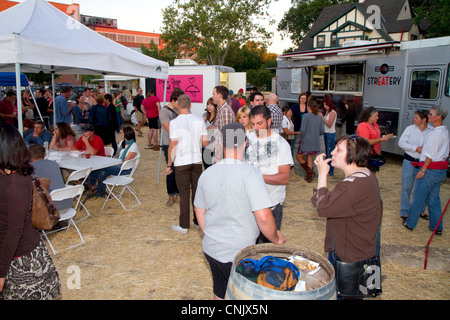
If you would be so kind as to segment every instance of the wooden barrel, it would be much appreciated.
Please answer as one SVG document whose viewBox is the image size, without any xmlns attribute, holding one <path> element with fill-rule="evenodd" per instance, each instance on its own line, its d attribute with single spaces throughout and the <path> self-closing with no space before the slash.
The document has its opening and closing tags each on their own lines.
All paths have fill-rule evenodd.
<svg viewBox="0 0 450 320">
<path fill-rule="evenodd" d="M 244 249 L 239 252 L 234 259 L 230 276 L 227 287 L 225 299 L 228 300 L 332 300 L 336 299 L 335 273 L 333 267 L 330 262 L 321 255 L 312 250 L 281 245 L 267 244 L 258 244 Z M 289 257 L 295 252 L 301 250 L 306 251 L 312 260 L 318 263 L 321 268 L 313 275 L 308 275 L 300 280 L 306 282 L 305 291 L 283 291 L 271 289 L 257 284 L 236 272 L 237 265 L 244 259 L 248 258 L 255 259 L 259 259 L 267 255 L 279 257 Z"/>
</svg>

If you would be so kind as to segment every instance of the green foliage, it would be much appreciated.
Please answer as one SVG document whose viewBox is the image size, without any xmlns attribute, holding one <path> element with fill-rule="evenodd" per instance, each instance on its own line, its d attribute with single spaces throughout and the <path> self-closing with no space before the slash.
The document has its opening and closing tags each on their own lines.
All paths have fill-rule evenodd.
<svg viewBox="0 0 450 320">
<path fill-rule="evenodd" d="M 166 52 L 176 58 L 190 57 L 200 63 L 204 61 L 208 64 L 212 65 L 216 64 L 223 65 L 230 49 L 251 40 L 268 43 L 272 34 L 259 24 L 259 21 L 268 20 L 273 23 L 267 11 L 270 0 L 174 0 L 173 4 L 163 9 L 163 15 L 162 40 L 167 43 Z"/>
<path fill-rule="evenodd" d="M 41 72 L 37 73 L 25 73 L 26 77 L 27 75 L 28 80 L 36 84 L 51 84 L 52 77 L 50 73 L 46 73 Z M 55 73 L 55 79 L 60 78 L 60 75 L 56 75 Z"/>
<path fill-rule="evenodd" d="M 172 54 L 165 48 L 161 50 L 159 50 L 157 45 L 153 41 L 149 44 L 149 48 L 148 49 L 145 45 L 141 44 L 141 50 L 143 54 L 159 60 L 164 61 L 169 63 L 169 65 L 173 65 L 176 58 L 176 56 Z"/>
<path fill-rule="evenodd" d="M 271 70 L 266 70 L 262 68 L 261 69 L 253 70 L 248 70 L 247 73 L 247 82 L 250 83 L 258 88 L 258 90 L 264 91 L 271 90 L 271 79 L 275 76 L 273 71 Z"/>
<path fill-rule="evenodd" d="M 267 70 L 266 68 L 276 67 L 277 63 L 276 60 L 277 54 L 272 54 L 267 52 L 267 47 L 263 44 L 252 41 L 250 41 L 241 47 L 237 46 L 232 47 L 226 59 L 224 64 L 234 68 L 236 72 L 247 72 L 247 82 L 261 89 L 265 87 L 270 90 L 271 84 L 271 79 L 276 75 L 275 70 Z"/>
<path fill-rule="evenodd" d="M 89 84 L 95 83 L 97 84 L 99 83 L 91 80 L 97 79 L 101 79 L 103 77 L 100 75 L 82 75 L 82 80 L 83 82 L 87 82 Z"/>
<path fill-rule="evenodd" d="M 429 0 L 421 1 L 415 0 L 411 2 L 412 9 L 416 16 L 414 19 L 414 23 L 418 24 L 424 19 L 431 23 L 431 27 L 428 31 L 428 37 L 435 37 L 450 36 L 450 2 L 447 0 Z"/>
</svg>

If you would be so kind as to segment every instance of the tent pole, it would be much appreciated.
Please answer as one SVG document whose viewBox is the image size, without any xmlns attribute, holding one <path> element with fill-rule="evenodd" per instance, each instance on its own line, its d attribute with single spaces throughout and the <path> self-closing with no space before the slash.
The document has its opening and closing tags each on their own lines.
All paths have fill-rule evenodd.
<svg viewBox="0 0 450 320">
<path fill-rule="evenodd" d="M 37 103 L 35 99 L 35 97 L 31 89 L 31 86 L 28 87 L 33 100 L 37 111 L 38 111 L 39 116 L 41 120 L 42 122 L 43 120 L 43 118 L 39 109 Z M 48 128 L 47 128 L 48 130 L 50 129 Z"/>
<path fill-rule="evenodd" d="M 17 113 L 18 119 L 18 129 L 21 135 L 23 136 L 23 132 L 22 111 L 22 103 L 21 84 L 20 63 L 16 63 L 15 65 L 16 81 L 16 91 L 18 114 Z"/>
<path fill-rule="evenodd" d="M 159 153 L 159 157 L 158 172 L 157 181 L 157 185 L 159 185 L 160 177 L 161 163 L 162 153 L 163 143 L 162 145 L 163 136 L 163 132 L 164 128 L 161 126 L 160 144 Z M 167 79 L 166 77 L 164 84 L 164 88 L 163 103 L 163 107 L 166 102 L 167 86 L 168 77 Z"/>
<path fill-rule="evenodd" d="M 53 127 L 57 126 L 56 125 L 56 117 L 55 100 L 56 96 L 55 95 L 55 86 L 54 71 L 51 72 L 52 78 L 52 98 L 53 108 L 52 106 L 53 112 Z"/>
</svg>

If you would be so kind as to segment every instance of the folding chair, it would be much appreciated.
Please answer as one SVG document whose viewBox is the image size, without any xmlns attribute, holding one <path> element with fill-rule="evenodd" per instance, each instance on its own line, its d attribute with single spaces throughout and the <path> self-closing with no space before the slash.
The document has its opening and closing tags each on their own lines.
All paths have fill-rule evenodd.
<svg viewBox="0 0 450 320">
<path fill-rule="evenodd" d="M 83 193 L 84 189 L 83 185 L 78 185 L 74 186 L 70 186 L 54 190 L 50 194 L 53 201 L 61 201 L 67 199 L 76 199 L 76 204 L 73 208 L 69 208 L 64 210 L 59 210 L 60 216 L 60 222 L 68 221 L 68 225 L 54 230 L 46 231 L 42 230 L 43 235 L 48 242 L 54 254 L 58 252 L 66 250 L 80 245 L 85 243 L 83 238 L 76 224 L 73 219 L 77 212 L 78 205 L 80 205 L 88 212 L 85 206 L 81 202 L 81 197 Z M 48 237 L 49 234 L 62 230 L 66 229 L 67 232 L 72 224 L 79 235 L 81 242 L 77 244 L 70 246 L 60 250 L 56 250 Z"/>
<path fill-rule="evenodd" d="M 77 181 L 82 179 L 81 184 L 84 184 L 92 170 L 91 168 L 86 168 L 88 169 L 83 169 L 74 171 L 71 173 L 67 179 L 66 184 L 65 182 L 66 187 L 70 185 L 69 183 L 73 181 Z"/>
<path fill-rule="evenodd" d="M 81 182 L 81 185 L 85 185 L 84 184 L 88 178 L 92 170 L 91 168 L 87 168 L 85 169 L 77 170 L 72 172 L 67 179 L 66 183 L 65 184 L 66 187 L 71 186 L 70 182 L 78 181 Z M 81 221 L 85 219 L 91 215 L 89 213 L 86 209 L 87 214 L 88 215 L 83 218 L 79 219 L 77 222 Z M 91 186 L 90 181 L 89 180 L 88 187 L 90 190 Z M 83 206 L 84 208 L 84 204 L 82 202 Z M 81 211 L 82 207 L 80 207 Z"/>
<path fill-rule="evenodd" d="M 122 206 L 124 210 L 128 210 L 133 208 L 140 204 L 141 204 L 135 192 L 129 185 L 134 181 L 133 177 L 132 177 L 140 161 L 140 157 L 136 157 L 136 158 L 123 162 L 118 176 L 111 176 L 103 181 L 106 187 L 108 194 L 103 205 L 101 209 L 103 210 L 107 202 L 111 200 L 116 199 Z M 120 200 L 124 193 L 127 189 L 135 198 L 137 202 L 135 205 L 127 209 L 124 205 Z M 113 192 L 115 187 L 122 187 L 122 189 L 117 195 Z M 121 175 L 122 171 L 126 170 L 131 169 L 130 173 L 126 175 Z"/>
<path fill-rule="evenodd" d="M 111 147 L 104 146 L 106 147 L 104 147 L 105 151 L 105 156 L 109 157 L 113 157 L 114 153 L 114 149 Z"/>
</svg>

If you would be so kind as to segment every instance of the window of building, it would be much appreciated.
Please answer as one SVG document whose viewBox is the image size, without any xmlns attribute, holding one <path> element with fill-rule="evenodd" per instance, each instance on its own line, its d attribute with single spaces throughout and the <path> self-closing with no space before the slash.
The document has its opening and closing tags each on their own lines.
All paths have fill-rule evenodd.
<svg viewBox="0 0 450 320">
<path fill-rule="evenodd" d="M 439 88 L 440 70 L 416 70 L 412 72 L 410 88 L 410 94 L 411 98 L 416 99 L 436 100 L 438 97 Z"/>
<path fill-rule="evenodd" d="M 318 48 L 322 48 L 325 47 L 325 36 L 323 35 L 319 35 L 321 36 L 317 36 L 317 46 Z"/>
<path fill-rule="evenodd" d="M 337 40 L 337 36 L 334 32 L 331 36 L 331 42 L 330 46 L 338 46 Z"/>
</svg>

